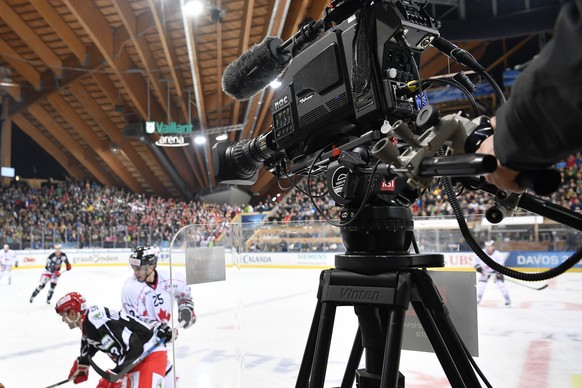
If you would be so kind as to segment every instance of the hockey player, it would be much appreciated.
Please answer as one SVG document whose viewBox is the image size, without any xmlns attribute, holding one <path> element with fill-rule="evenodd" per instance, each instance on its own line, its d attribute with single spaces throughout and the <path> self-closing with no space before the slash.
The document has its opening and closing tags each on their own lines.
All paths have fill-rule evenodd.
<svg viewBox="0 0 582 388">
<path fill-rule="evenodd" d="M 505 305 L 508 306 L 511 304 L 509 293 L 505 284 L 503 274 L 493 270 L 477 257 L 474 257 L 474 266 L 480 275 L 477 288 L 477 303 L 481 302 L 484 293 L 489 279 L 493 277 L 494 281 L 505 300 Z M 493 260 L 502 265 L 504 264 L 506 258 L 502 253 L 495 249 L 494 241 L 492 240 L 485 242 L 485 251 Z"/>
<path fill-rule="evenodd" d="M 0 251 L 0 281 L 3 276 L 5 271 L 7 272 L 8 278 L 8 284 L 11 285 L 11 274 L 12 268 L 16 261 L 16 256 L 15 252 L 11 250 L 8 244 L 5 244 L 2 251 Z"/>
<path fill-rule="evenodd" d="M 178 310 L 178 321 L 187 328 L 193 325 L 196 321 L 190 287 L 186 284 L 184 277 L 174 272 L 171 284 L 168 271 L 157 269 L 157 257 L 152 249 L 148 247 L 138 247 L 130 257 L 129 261 L 134 273 L 125 283 L 122 290 L 122 301 L 123 311 L 150 324 L 164 323 L 171 322 L 172 301 L 177 300 Z M 173 366 L 168 358 L 164 388 L 174 388 L 174 373 Z"/>
<path fill-rule="evenodd" d="M 70 271 L 72 267 L 68 260 L 67 255 L 62 250 L 61 244 L 54 244 L 55 251 L 49 255 L 44 271 L 39 281 L 39 284 L 32 294 L 29 301 L 32 303 L 34 298 L 38 295 L 41 290 L 45 287 L 46 283 L 50 281 L 50 288 L 47 295 L 46 303 L 49 304 L 57 284 L 58 280 L 61 275 L 60 271 L 62 263 L 64 262 L 66 266 L 66 270 Z"/>
<path fill-rule="evenodd" d="M 122 312 L 98 306 L 88 306 L 84 297 L 75 291 L 67 294 L 58 300 L 55 309 L 70 329 L 80 328 L 82 333 L 80 355 L 75 361 L 69 375 L 69 380 L 77 384 L 88 380 L 90 360 L 100 349 L 108 355 L 117 365 L 108 373 L 119 374 L 129 367 L 145 352 L 153 348 L 150 354 L 135 366 L 117 382 L 113 383 L 104 378 L 100 379 L 97 388 L 119 388 L 123 387 L 140 388 L 160 387 L 163 382 L 167 356 L 164 343 L 172 338 L 172 329 L 167 324 L 160 324 L 153 329 L 143 322 L 133 318 Z"/>
<path fill-rule="evenodd" d="M 161 249 L 158 245 L 157 243 L 153 243 L 152 248 L 151 246 L 152 252 L 156 257 L 159 260 L 161 256 Z"/>
</svg>

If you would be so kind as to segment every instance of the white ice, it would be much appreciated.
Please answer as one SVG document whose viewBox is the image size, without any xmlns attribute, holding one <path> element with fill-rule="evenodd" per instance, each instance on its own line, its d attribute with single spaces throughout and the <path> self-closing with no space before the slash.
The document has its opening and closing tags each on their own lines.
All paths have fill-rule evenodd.
<svg viewBox="0 0 582 388">
<path fill-rule="evenodd" d="M 175 346 L 175 365 L 181 388 L 201 387 L 222 388 L 265 388 L 294 387 L 315 306 L 320 270 L 292 269 L 232 269 L 227 269 L 227 281 L 193 286 L 198 321 L 191 329 L 181 330 Z M 542 291 L 535 291 L 507 281 L 513 304 L 510 308 L 503 306 L 503 299 L 494 285 L 490 284 L 478 309 L 480 354 L 475 360 L 493 386 L 507 388 L 582 387 L 582 274 L 568 273 L 551 281 L 549 287 Z M 41 269 L 17 269 L 13 271 L 12 284 L 8 286 L 6 276 L 0 281 L 0 380 L 7 388 L 42 388 L 66 379 L 79 350 L 80 330 L 69 330 L 54 311 L 54 302 L 67 292 L 78 291 L 85 296 L 90 304 L 99 304 L 112 308 L 120 308 L 120 288 L 131 271 L 127 267 L 77 267 L 61 276 L 51 306 L 45 303 L 47 288 L 30 304 L 28 300 L 38 281 Z M 356 319 L 351 307 L 339 307 L 337 315 L 325 387 L 339 386 L 355 333 Z M 401 369 L 408 388 L 449 387 L 448 382 L 434 354 L 402 351 Z M 88 382 L 78 386 L 95 387 L 100 377 L 92 370 Z M 105 365 L 108 360 L 98 359 Z M 62 387 L 74 386 L 69 382 Z"/>
</svg>

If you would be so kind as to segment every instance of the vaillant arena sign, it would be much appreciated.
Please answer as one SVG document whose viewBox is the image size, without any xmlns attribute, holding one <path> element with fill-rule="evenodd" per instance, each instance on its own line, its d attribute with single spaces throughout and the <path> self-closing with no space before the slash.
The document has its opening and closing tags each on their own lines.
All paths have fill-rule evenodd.
<svg viewBox="0 0 582 388">
<path fill-rule="evenodd" d="M 163 147 L 181 147 L 189 145 L 185 135 L 191 135 L 192 131 L 192 123 L 185 124 L 181 124 L 174 122 L 167 123 L 161 122 L 147 121 L 145 130 L 147 134 L 160 134 L 159 139 L 154 143 L 158 146 Z"/>
</svg>

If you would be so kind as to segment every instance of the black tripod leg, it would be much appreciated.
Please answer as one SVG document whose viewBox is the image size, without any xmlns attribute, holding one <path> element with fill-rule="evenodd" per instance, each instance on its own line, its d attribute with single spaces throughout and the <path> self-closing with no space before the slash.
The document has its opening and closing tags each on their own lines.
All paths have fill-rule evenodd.
<svg viewBox="0 0 582 388">
<path fill-rule="evenodd" d="M 309 379 L 311 372 L 311 366 L 313 362 L 313 358 L 314 354 L 317 337 L 318 328 L 321 315 L 322 303 L 318 300 L 310 329 L 306 346 L 300 367 L 296 384 L 296 388 L 303 388 L 308 386 Z"/>
<path fill-rule="evenodd" d="M 355 377 L 355 373 L 358 366 L 360 362 L 363 352 L 363 347 L 362 343 L 361 330 L 358 328 L 346 367 L 343 379 L 342 378 L 341 388 L 349 388 L 353 387 Z"/>
<path fill-rule="evenodd" d="M 311 378 L 308 387 L 311 388 L 323 388 L 327 366 L 332 335 L 336 309 L 336 304 L 329 302 L 323 302 L 315 347 L 315 351 L 313 357 L 313 361 L 311 371 Z"/>
<path fill-rule="evenodd" d="M 365 350 L 365 368 L 368 373 L 376 375 L 380 375 L 383 367 L 384 337 L 382 323 L 379 315 L 378 308 L 365 305 L 355 305 L 354 309 L 358 318 L 359 326 L 362 336 L 362 345 Z"/>
<path fill-rule="evenodd" d="M 479 387 L 480 383 L 463 344 L 450 318 L 448 310 L 430 277 L 426 271 L 419 270 L 414 272 L 414 278 L 421 304 L 415 301 L 413 305 L 437 355 L 453 387 Z"/>
<path fill-rule="evenodd" d="M 400 372 L 399 372 L 402 342 L 404 327 L 405 312 L 409 305 L 412 291 L 412 280 L 409 272 L 403 272 L 398 275 L 396 290 L 396 297 L 393 304 L 390 308 L 390 312 L 386 330 L 386 335 L 384 355 L 383 366 L 380 383 L 380 388 L 398 387 Z"/>
<path fill-rule="evenodd" d="M 385 344 L 384 357 L 383 363 L 384 367 L 382 370 L 380 384 L 380 388 L 398 387 L 399 373 L 399 366 L 400 362 L 402 338 L 405 310 L 403 309 L 395 309 L 397 310 L 392 310 L 389 319 Z"/>
</svg>

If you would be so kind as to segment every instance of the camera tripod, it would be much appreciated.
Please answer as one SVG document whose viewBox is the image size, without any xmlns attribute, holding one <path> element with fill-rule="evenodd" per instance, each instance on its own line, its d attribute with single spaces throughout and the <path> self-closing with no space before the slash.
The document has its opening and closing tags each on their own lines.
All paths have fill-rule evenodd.
<svg viewBox="0 0 582 388">
<path fill-rule="evenodd" d="M 477 387 L 482 386 L 473 367 L 473 361 L 450 319 L 447 308 L 427 272 L 420 268 L 441 267 L 445 264 L 441 254 L 405 254 L 398 255 L 383 255 L 377 256 L 353 254 L 336 255 L 336 268 L 321 272 L 317 296 L 318 300 L 298 376 L 296 388 L 322 388 L 324 383 L 336 310 L 337 306 L 353 306 L 358 319 L 359 325 L 340 388 L 351 388 L 355 379 L 358 388 L 389 388 L 404 387 L 404 376 L 399 371 L 400 356 L 404 326 L 405 311 L 411 303 L 423 327 L 439 361 L 452 387 Z M 365 348 L 365 368 L 356 370 Z"/>
</svg>

